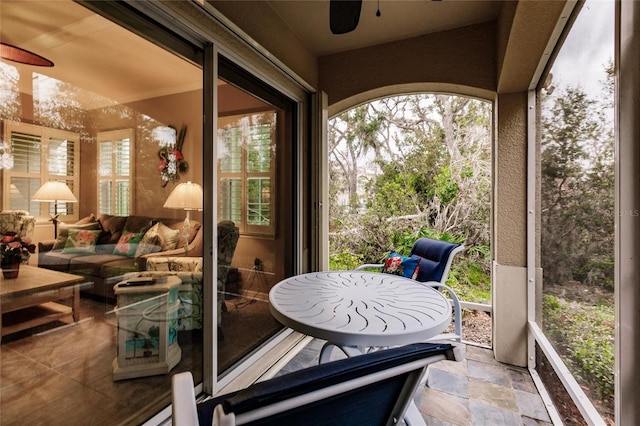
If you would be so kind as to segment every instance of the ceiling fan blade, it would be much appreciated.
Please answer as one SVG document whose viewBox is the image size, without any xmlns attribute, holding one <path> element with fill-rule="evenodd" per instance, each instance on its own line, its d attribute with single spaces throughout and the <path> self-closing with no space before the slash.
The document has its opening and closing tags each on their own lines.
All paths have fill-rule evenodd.
<svg viewBox="0 0 640 426">
<path fill-rule="evenodd" d="M 353 31 L 358 25 L 362 4 L 362 0 L 330 0 L 330 29 L 333 34 L 343 34 Z"/>
</svg>

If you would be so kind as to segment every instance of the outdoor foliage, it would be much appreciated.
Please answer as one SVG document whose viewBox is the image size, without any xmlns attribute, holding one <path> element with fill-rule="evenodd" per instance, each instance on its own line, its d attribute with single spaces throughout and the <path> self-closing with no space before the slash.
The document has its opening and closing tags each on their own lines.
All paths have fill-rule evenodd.
<svg viewBox="0 0 640 426">
<path fill-rule="evenodd" d="M 546 330 L 568 355 L 565 361 L 579 381 L 587 381 L 591 383 L 590 389 L 595 391 L 595 399 L 608 404 L 613 404 L 614 391 L 614 314 L 608 305 L 598 305 L 592 306 L 545 294 L 543 306 L 544 322 Z"/>
<path fill-rule="evenodd" d="M 541 257 L 544 290 L 543 329 L 576 379 L 592 396 L 592 401 L 606 412 L 613 413 L 614 375 L 614 306 L 613 298 L 614 280 L 614 187 L 613 84 L 612 66 L 606 70 L 607 79 L 601 93 L 587 93 L 580 87 L 555 88 L 551 97 L 543 91 L 542 101 L 541 152 Z M 597 299 L 586 297 L 590 293 L 599 294 Z"/>
<path fill-rule="evenodd" d="M 542 182 L 541 186 L 542 218 L 542 260 L 545 282 L 558 285 L 574 280 L 591 285 L 603 286 L 613 291 L 614 197 L 613 144 L 613 132 L 605 115 L 606 106 L 592 99 L 580 88 L 570 87 L 563 91 L 557 90 L 557 96 L 549 100 L 548 114 L 543 114 L 542 137 Z"/>
<path fill-rule="evenodd" d="M 423 236 L 464 243 L 467 250 L 456 258 L 447 282 L 471 301 L 488 302 L 490 298 L 490 268 L 489 249 L 491 109 L 489 103 L 464 97 L 425 94 L 386 98 L 357 107 L 331 120 L 329 138 L 330 162 L 330 269 L 351 269 L 363 263 L 380 263 L 391 250 L 408 254 L 414 242 Z"/>
</svg>

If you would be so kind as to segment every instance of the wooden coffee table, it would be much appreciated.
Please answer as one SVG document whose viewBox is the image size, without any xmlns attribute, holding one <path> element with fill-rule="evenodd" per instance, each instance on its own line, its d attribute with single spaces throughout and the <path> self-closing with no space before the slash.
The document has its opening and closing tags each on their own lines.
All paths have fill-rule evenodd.
<svg viewBox="0 0 640 426">
<path fill-rule="evenodd" d="M 74 321 L 79 321 L 79 284 L 84 278 L 80 276 L 27 265 L 21 265 L 18 277 L 14 279 L 4 279 L 0 273 L 0 324 L 1 336 L 3 336 L 50 322 L 68 318 Z M 55 301 L 72 298 L 72 306 L 66 306 Z"/>
</svg>

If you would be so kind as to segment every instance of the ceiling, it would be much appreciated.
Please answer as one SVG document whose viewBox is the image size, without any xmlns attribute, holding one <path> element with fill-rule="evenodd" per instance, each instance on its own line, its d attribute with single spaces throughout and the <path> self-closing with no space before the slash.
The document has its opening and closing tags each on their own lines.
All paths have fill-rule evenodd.
<svg viewBox="0 0 640 426">
<path fill-rule="evenodd" d="M 115 102 L 124 103 L 202 88 L 202 70 L 185 61 L 70 0 L 43 1 L 0 0 L 0 40 L 35 53 L 53 61 L 54 66 L 50 68 L 24 65 L 9 61 L 1 61 L 22 71 L 29 71 L 70 83 L 87 92 L 81 92 L 81 103 L 86 110 Z M 23 85 L 21 90 L 29 92 L 28 87 Z"/>
<path fill-rule="evenodd" d="M 331 33 L 329 26 L 329 0 L 267 0 L 266 2 L 296 35 L 315 57 L 379 44 L 489 21 L 497 18 L 504 1 L 474 0 L 444 0 L 440 1 L 428 0 L 363 0 L 359 24 L 355 30 L 347 34 L 335 35 Z M 380 17 L 376 16 L 376 10 L 380 10 Z"/>
<path fill-rule="evenodd" d="M 96 107 L 108 100 L 124 103 L 199 88 L 202 83 L 201 71 L 196 67 L 69 0 L 0 0 L 0 40 L 31 51 L 53 61 L 55 66 L 51 68 L 17 65 L 12 62 L 2 61 L 22 69 L 26 69 L 68 82 L 91 93 L 103 97 L 87 96 L 84 103 L 87 108 Z M 358 28 L 348 34 L 333 35 L 329 28 L 329 0 L 260 0 L 263 6 L 268 6 L 291 30 L 314 57 L 431 33 L 495 19 L 500 11 L 502 1 L 420 0 L 364 0 Z M 379 7 L 380 17 L 375 16 Z"/>
</svg>

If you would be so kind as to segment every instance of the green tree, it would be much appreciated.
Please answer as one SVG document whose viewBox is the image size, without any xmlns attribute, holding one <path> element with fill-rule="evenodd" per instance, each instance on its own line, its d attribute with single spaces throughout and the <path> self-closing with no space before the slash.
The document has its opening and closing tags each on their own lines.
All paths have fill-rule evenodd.
<svg viewBox="0 0 640 426">
<path fill-rule="evenodd" d="M 613 133 L 606 125 L 605 109 L 594 100 L 588 98 L 582 88 L 570 87 L 563 91 L 557 91 L 548 115 L 543 116 L 541 151 L 542 162 L 541 175 L 542 227 L 541 231 L 542 255 L 545 284 L 561 284 L 570 281 L 613 283 L 613 189 L 614 185 L 613 164 Z"/>
<path fill-rule="evenodd" d="M 363 157 L 372 149 L 378 154 L 380 147 L 377 136 L 384 123 L 384 119 L 368 106 L 364 105 L 354 108 L 340 115 L 337 120 L 332 120 L 329 125 L 329 155 L 333 165 L 332 169 L 337 169 L 342 176 L 348 192 L 349 204 L 351 211 L 357 211 L 360 204 L 358 196 L 358 184 L 360 168 L 359 164 Z"/>
</svg>

